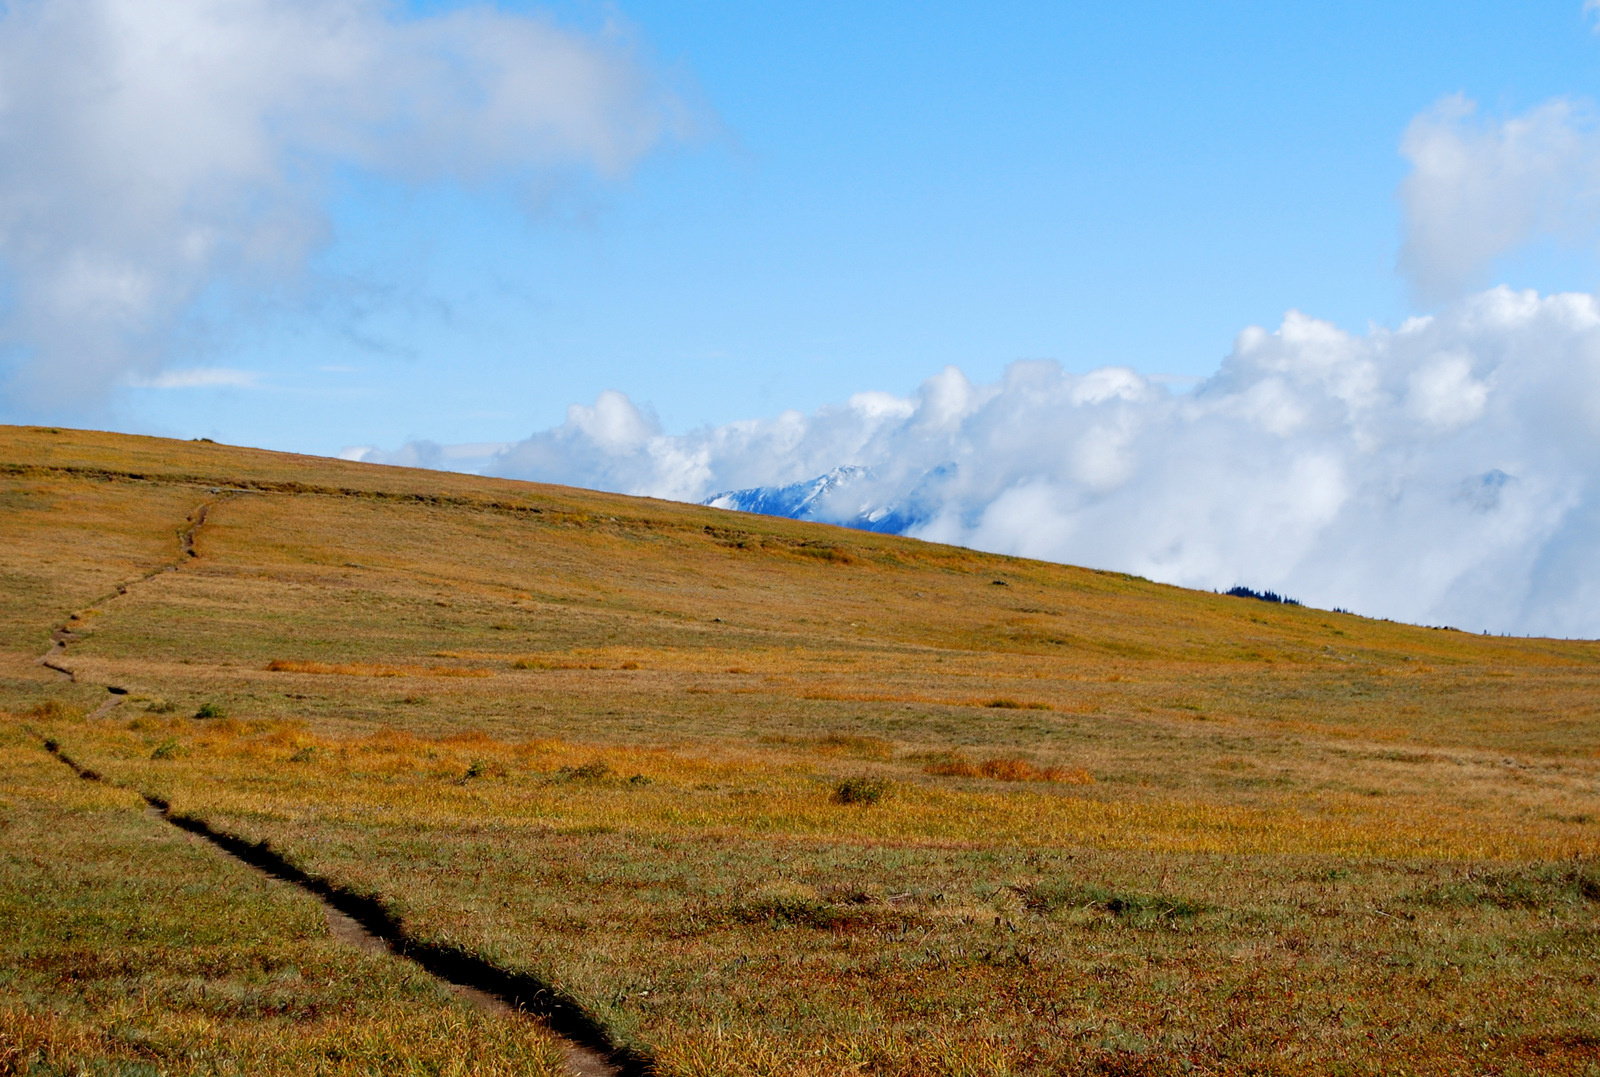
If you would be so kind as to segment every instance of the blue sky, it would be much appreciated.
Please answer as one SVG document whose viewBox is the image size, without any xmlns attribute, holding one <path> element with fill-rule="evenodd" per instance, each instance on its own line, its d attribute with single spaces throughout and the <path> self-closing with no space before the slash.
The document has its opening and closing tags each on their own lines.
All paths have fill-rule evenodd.
<svg viewBox="0 0 1600 1077">
<path fill-rule="evenodd" d="M 620 178 L 569 174 L 536 206 L 521 182 L 497 176 L 467 189 L 344 168 L 327 190 L 328 233 L 301 274 L 258 297 L 235 281 L 213 286 L 202 331 L 175 336 L 162 362 L 173 369 L 213 366 L 252 374 L 252 387 L 118 389 L 87 422 L 329 454 L 347 445 L 512 440 L 560 422 L 568 406 L 617 388 L 655 409 L 668 431 L 822 405 L 868 388 L 904 393 L 948 363 L 983 382 L 1018 358 L 1054 358 L 1071 371 L 1124 363 L 1149 374 L 1210 375 L 1242 329 L 1298 308 L 1352 329 L 1395 323 L 1419 309 L 1394 267 L 1402 223 L 1395 192 L 1407 168 L 1396 147 L 1410 119 L 1443 96 L 1462 91 L 1498 115 L 1553 97 L 1594 92 L 1600 42 L 1577 4 L 762 4 L 637 2 L 530 7 L 583 34 L 620 18 L 643 61 L 699 108 L 698 133 L 643 156 Z M 1502 268 L 1518 286 L 1593 289 L 1591 255 L 1533 249 Z"/>
</svg>

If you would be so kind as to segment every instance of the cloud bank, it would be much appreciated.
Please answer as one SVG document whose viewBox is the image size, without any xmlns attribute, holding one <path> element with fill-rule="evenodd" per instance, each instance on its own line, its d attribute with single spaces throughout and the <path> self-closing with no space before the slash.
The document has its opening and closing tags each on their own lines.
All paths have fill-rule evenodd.
<svg viewBox="0 0 1600 1077">
<path fill-rule="evenodd" d="M 321 203 L 331 174 L 353 169 L 403 182 L 513 183 L 534 195 L 564 169 L 615 176 L 658 144 L 687 132 L 688 111 L 633 54 L 620 32 L 583 35 L 485 5 L 411 18 L 390 0 L 15 0 L 0 7 L 0 359 L 6 375 L 0 393 L 30 411 L 91 401 L 129 376 L 151 380 L 172 350 L 173 334 L 192 305 L 218 283 L 257 288 L 295 273 L 329 235 Z"/>
<path fill-rule="evenodd" d="M 573 406 L 564 423 L 504 450 L 486 469 L 498 474 L 691 501 L 729 490 L 806 482 L 840 467 L 853 468 L 809 505 L 813 518 L 876 526 L 883 520 L 915 536 L 996 551 L 1120 570 L 1192 587 L 1223 589 L 1239 584 L 1286 593 L 1314 605 L 1473 630 L 1600 637 L 1600 300 L 1585 294 L 1542 296 L 1500 288 L 1472 296 L 1437 315 L 1359 336 L 1292 311 L 1275 331 L 1248 329 L 1214 376 L 1180 396 L 1124 367 L 1070 375 L 1051 363 L 1015 363 L 998 384 L 974 385 L 955 367 L 934 375 L 908 398 L 869 392 L 809 415 L 795 412 L 671 436 L 622 393 L 606 392 L 591 406 Z"/>
</svg>

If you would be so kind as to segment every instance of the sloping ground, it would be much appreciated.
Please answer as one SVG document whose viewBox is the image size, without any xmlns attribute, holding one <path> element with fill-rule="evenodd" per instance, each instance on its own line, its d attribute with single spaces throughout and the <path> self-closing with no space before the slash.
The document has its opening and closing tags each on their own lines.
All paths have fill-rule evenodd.
<svg viewBox="0 0 1600 1077">
<path fill-rule="evenodd" d="M 0 427 L 0 704 L 104 774 L 230 834 L 264 842 L 300 870 L 381 901 L 416 938 L 439 940 L 551 984 L 665 1073 L 1328 1072 L 1396 1072 L 1590 1072 L 1600 1055 L 1593 986 L 1600 888 L 1589 862 L 1600 844 L 1600 645 L 1468 636 L 1171 588 L 1128 577 L 771 518 L 552 487 L 107 434 Z M 61 629 L 73 682 L 35 662 Z M 93 722 L 110 685 L 125 702 Z"/>
<path fill-rule="evenodd" d="M 405 963 L 386 955 L 365 954 L 333 944 L 315 903 L 208 852 L 146 812 L 139 797 L 80 780 L 11 727 L 0 731 L 0 784 L 5 800 L 0 882 L 0 1072 L 32 1074 L 206 1072 L 297 1075 L 306 1073 L 443 1072 L 473 1054 L 490 1061 L 478 1073 L 559 1074 L 559 1054 L 537 1028 L 476 1013 Z"/>
</svg>

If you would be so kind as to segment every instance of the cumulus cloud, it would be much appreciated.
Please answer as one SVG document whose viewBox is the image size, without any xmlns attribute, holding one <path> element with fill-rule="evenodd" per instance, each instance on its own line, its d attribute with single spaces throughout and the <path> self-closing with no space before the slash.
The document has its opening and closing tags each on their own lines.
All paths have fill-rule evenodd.
<svg viewBox="0 0 1600 1077">
<path fill-rule="evenodd" d="M 574 406 L 563 424 L 504 450 L 487 467 L 499 474 L 692 501 L 741 488 L 782 486 L 833 475 L 801 491 L 811 516 L 1002 552 L 1121 570 L 1181 585 L 1222 590 L 1240 583 L 1289 594 L 1315 605 L 1477 630 L 1600 636 L 1600 302 L 1591 295 L 1540 295 L 1501 288 L 1471 296 L 1438 315 L 1359 335 L 1292 311 L 1277 329 L 1244 331 L 1217 374 L 1181 395 L 1123 367 L 1070 375 L 1051 362 L 1016 363 L 997 384 L 975 385 L 954 367 L 932 376 L 910 397 L 863 393 L 839 405 L 673 435 L 621 393 L 607 392 L 592 406 Z"/>
<path fill-rule="evenodd" d="M 219 281 L 254 286 L 296 271 L 329 234 L 320 203 L 334 170 L 362 170 L 404 182 L 515 183 L 534 193 L 563 170 L 581 169 L 613 177 L 661 142 L 688 131 L 688 111 L 636 57 L 620 31 L 586 35 L 483 5 L 412 18 L 392 0 L 16 0 L 0 7 L 0 263 L 5 285 L 0 337 L 10 375 L 5 394 L 34 408 L 84 400 L 131 375 L 150 377 L 169 355 L 174 329 L 196 300 Z"/>
<path fill-rule="evenodd" d="M 1481 116 L 1473 102 L 1459 95 L 1447 98 L 1411 121 L 1400 148 L 1413 167 L 1400 190 L 1407 230 L 1399 264 L 1421 298 L 1431 301 L 1453 298 L 1485 282 L 1495 260 L 1540 237 L 1592 245 L 1600 228 L 1600 129 L 1593 106 L 1579 101 L 1551 100 L 1523 114 L 1496 121 Z"/>
</svg>

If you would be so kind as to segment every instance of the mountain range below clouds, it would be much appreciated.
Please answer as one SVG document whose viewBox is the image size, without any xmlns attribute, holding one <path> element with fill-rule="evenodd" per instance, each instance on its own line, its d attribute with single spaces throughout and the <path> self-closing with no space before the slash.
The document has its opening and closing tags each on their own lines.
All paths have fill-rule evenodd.
<svg viewBox="0 0 1600 1077">
<path fill-rule="evenodd" d="M 1358 334 L 1292 311 L 1275 330 L 1245 329 L 1217 373 L 1183 394 L 1123 366 L 1074 373 L 1048 362 L 1014 362 L 998 382 L 978 385 L 950 366 L 906 396 L 867 391 L 835 405 L 669 435 L 651 413 L 617 391 L 569 408 L 565 423 L 508 446 L 445 447 L 417 442 L 394 453 L 358 450 L 364 460 L 469 470 L 784 516 L 1123 572 L 1208 591 L 1244 586 L 1398 621 L 1521 634 L 1600 637 L 1600 302 L 1588 294 L 1541 295 L 1498 288 L 1467 297 L 1436 315 Z"/>
<path fill-rule="evenodd" d="M 860 480 L 871 480 L 870 468 L 842 466 L 814 479 L 778 487 L 757 487 L 719 493 L 699 503 L 708 507 L 810 522 L 829 523 L 854 529 L 890 534 L 910 534 L 929 520 L 909 506 L 897 504 L 879 505 L 856 496 Z M 1497 469 L 1462 481 L 1457 498 L 1484 513 L 1497 509 L 1502 488 L 1516 479 Z M 1270 591 L 1260 592 L 1239 583 L 1221 593 L 1298 606 L 1300 601 Z M 1341 606 L 1333 607 L 1336 612 L 1349 612 Z"/>
<path fill-rule="evenodd" d="M 860 498 L 861 485 L 873 477 L 869 468 L 845 465 L 810 480 L 777 487 L 756 487 L 719 493 L 700 502 L 703 506 L 804 521 L 828 523 L 855 529 L 890 534 L 908 534 L 929 521 L 929 508 L 897 503 L 879 504 Z M 1518 480 L 1498 469 L 1462 480 L 1456 499 L 1481 512 L 1488 513 L 1498 508 L 1503 489 Z M 1296 605 L 1300 602 L 1270 591 L 1259 592 L 1238 583 L 1223 593 Z M 947 468 L 924 477 L 923 487 Z"/>
<path fill-rule="evenodd" d="M 880 505 L 853 499 L 853 492 L 859 489 L 861 480 L 871 480 L 871 469 L 845 465 L 816 478 L 779 487 L 757 487 L 720 493 L 700 502 L 706 506 L 800 520 L 834 523 L 858 529 L 891 534 L 905 533 L 922 520 L 901 507 Z"/>
</svg>

